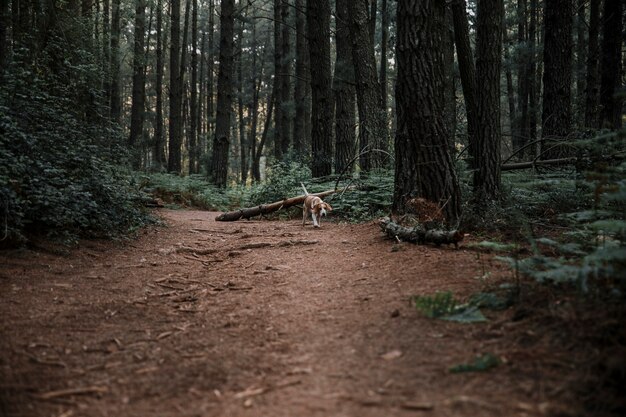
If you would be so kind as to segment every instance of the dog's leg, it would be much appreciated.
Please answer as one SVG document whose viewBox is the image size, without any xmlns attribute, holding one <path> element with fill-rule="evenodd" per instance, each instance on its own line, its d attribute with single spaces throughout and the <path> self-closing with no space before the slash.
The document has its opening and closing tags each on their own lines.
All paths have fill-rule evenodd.
<svg viewBox="0 0 626 417">
<path fill-rule="evenodd" d="M 303 206 L 303 216 L 302 225 L 305 226 L 307 214 L 307 210 L 306 206 Z"/>
<path fill-rule="evenodd" d="M 318 221 L 317 217 L 319 217 L 313 212 L 312 211 L 312 215 L 314 226 L 315 227 L 317 228 L 320 227 Z"/>
</svg>

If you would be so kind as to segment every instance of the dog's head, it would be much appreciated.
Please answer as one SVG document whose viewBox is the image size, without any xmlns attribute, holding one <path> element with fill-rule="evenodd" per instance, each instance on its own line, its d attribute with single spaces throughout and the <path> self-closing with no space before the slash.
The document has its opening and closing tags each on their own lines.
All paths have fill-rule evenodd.
<svg viewBox="0 0 626 417">
<path fill-rule="evenodd" d="M 328 212 L 332 211 L 332 207 L 328 203 L 321 201 L 318 205 L 319 213 L 323 216 L 325 216 L 327 214 L 327 210 Z"/>
</svg>

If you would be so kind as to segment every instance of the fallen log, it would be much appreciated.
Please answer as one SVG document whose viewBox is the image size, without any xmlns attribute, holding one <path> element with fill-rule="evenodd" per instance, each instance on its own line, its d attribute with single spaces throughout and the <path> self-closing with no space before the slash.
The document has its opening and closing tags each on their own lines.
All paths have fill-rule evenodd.
<svg viewBox="0 0 626 417">
<path fill-rule="evenodd" d="M 540 166 L 555 165 L 565 165 L 575 163 L 578 158 L 572 157 L 567 158 L 563 158 L 546 160 L 539 160 L 524 162 L 505 164 L 501 166 L 501 171 L 507 171 L 532 168 Z"/>
<path fill-rule="evenodd" d="M 431 243 L 438 246 L 442 244 L 454 244 L 458 249 L 458 243 L 463 240 L 463 234 L 457 230 L 449 231 L 436 229 L 428 230 L 419 225 L 411 228 L 402 226 L 392 221 L 388 216 L 380 220 L 379 224 L 383 232 L 392 239 L 399 239 L 403 241 L 420 244 Z"/>
<path fill-rule="evenodd" d="M 252 217 L 268 214 L 284 208 L 288 208 L 303 203 L 306 197 L 305 195 L 289 198 L 269 204 L 256 206 L 257 207 L 244 208 L 237 210 L 223 213 L 216 217 L 216 221 L 235 221 L 241 219 L 248 219 Z M 340 190 L 330 190 L 322 192 L 310 194 L 322 198 L 335 193 Z"/>
</svg>

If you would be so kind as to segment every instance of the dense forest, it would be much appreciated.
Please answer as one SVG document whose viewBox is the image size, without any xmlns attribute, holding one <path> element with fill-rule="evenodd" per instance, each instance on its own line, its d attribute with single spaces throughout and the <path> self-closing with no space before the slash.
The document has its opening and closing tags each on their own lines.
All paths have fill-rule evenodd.
<svg viewBox="0 0 626 417">
<path fill-rule="evenodd" d="M 286 198 L 285 183 L 297 188 L 300 178 L 375 182 L 367 186 L 382 190 L 373 206 L 400 214 L 411 211 L 410 202 L 419 197 L 440 207 L 450 225 L 493 224 L 510 205 L 532 206 L 532 200 L 510 201 L 522 192 L 535 193 L 529 182 L 577 200 L 563 205 L 545 200 L 553 214 L 601 209 L 611 213 L 595 220 L 617 220 L 606 233 L 623 232 L 623 182 L 624 12 L 622 1 L 579 0 L 381 1 L 227 0 L 47 1 L 3 0 L 0 18 L 0 119 L 1 139 L 0 196 L 3 206 L 4 240 L 21 241 L 30 233 L 108 235 L 133 229 L 148 221 L 140 207 L 154 186 L 204 188 L 207 208 L 224 208 L 255 196 Z M 273 182 L 281 190 L 266 191 Z"/>
</svg>

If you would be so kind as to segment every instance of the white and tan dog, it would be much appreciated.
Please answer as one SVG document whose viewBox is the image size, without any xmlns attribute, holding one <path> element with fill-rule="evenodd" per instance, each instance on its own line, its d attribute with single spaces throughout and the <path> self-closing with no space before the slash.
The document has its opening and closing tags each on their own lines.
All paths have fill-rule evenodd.
<svg viewBox="0 0 626 417">
<path fill-rule="evenodd" d="M 305 225 L 309 212 L 312 218 L 314 227 L 320 227 L 321 217 L 326 215 L 328 211 L 329 212 L 333 210 L 329 203 L 324 202 L 321 198 L 316 196 L 310 195 L 302 183 L 301 184 L 303 189 L 306 197 L 305 198 L 303 206 L 303 226 Z"/>
</svg>

